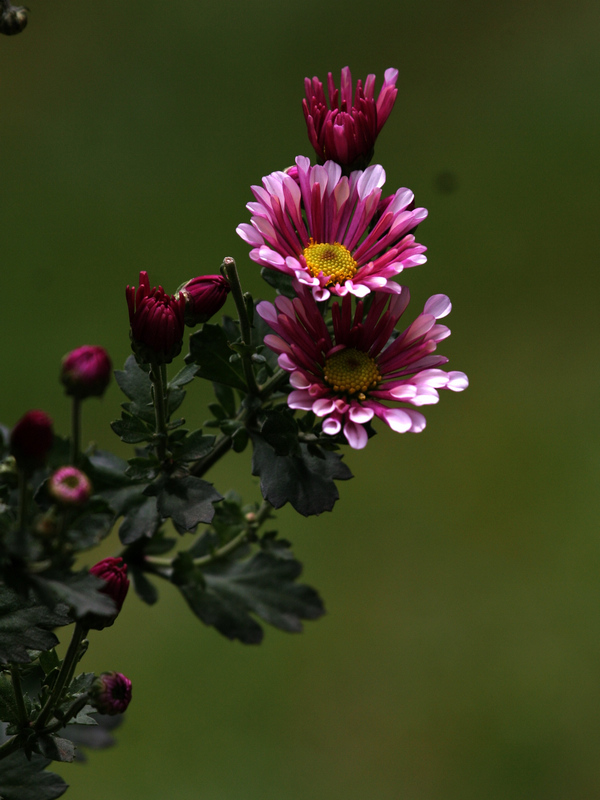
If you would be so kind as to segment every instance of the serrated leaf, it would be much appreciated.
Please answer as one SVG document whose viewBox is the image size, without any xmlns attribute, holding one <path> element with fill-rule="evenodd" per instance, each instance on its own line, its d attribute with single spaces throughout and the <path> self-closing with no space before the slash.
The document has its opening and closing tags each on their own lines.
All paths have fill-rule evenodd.
<svg viewBox="0 0 600 800">
<path fill-rule="evenodd" d="M 110 513 L 84 513 L 78 517 L 68 531 L 68 540 L 73 544 L 76 551 L 88 549 L 97 545 L 110 533 L 115 519 L 114 514 Z"/>
<path fill-rule="evenodd" d="M 87 760 L 82 753 L 80 747 L 87 747 L 93 749 L 104 749 L 113 745 L 115 741 L 110 732 L 122 724 L 124 715 L 120 714 L 116 715 L 102 715 L 94 712 L 93 717 L 95 725 L 88 725 L 68 724 L 61 732 L 73 742 L 77 745 L 76 760 L 81 761 Z"/>
<path fill-rule="evenodd" d="M 119 536 L 122 543 L 128 545 L 144 537 L 150 538 L 156 533 L 161 523 L 161 518 L 157 508 L 157 497 L 145 497 L 141 503 L 128 509 L 123 521 L 120 526 L 119 531 Z"/>
<path fill-rule="evenodd" d="M 228 386 L 214 382 L 213 383 L 213 388 L 216 397 L 220 405 L 228 416 L 231 417 L 235 416 L 236 410 L 236 404 L 234 391 Z"/>
<path fill-rule="evenodd" d="M 40 735 L 36 741 L 36 749 L 43 757 L 60 762 L 73 762 L 75 755 L 75 746 L 71 740 L 60 737 L 54 733 L 49 735 Z"/>
<path fill-rule="evenodd" d="M 152 406 L 151 387 L 149 372 L 141 368 L 132 354 L 127 359 L 122 371 L 118 370 L 114 373 L 117 384 L 128 398 L 141 408 L 145 407 Z"/>
<path fill-rule="evenodd" d="M 112 599 L 101 591 L 104 584 L 102 580 L 86 572 L 81 572 L 70 576 L 64 580 L 53 579 L 36 576 L 34 580 L 38 592 L 48 599 L 52 599 L 56 602 L 63 602 L 71 609 L 75 616 L 79 619 L 89 613 L 105 616 L 111 616 L 115 614 L 115 605 Z"/>
<path fill-rule="evenodd" d="M 278 456 L 296 455 L 300 454 L 300 448 L 298 440 L 298 426 L 291 412 L 286 406 L 275 409 L 271 409 L 265 412 L 264 416 L 264 420 L 261 426 L 261 435 L 275 451 Z"/>
<path fill-rule="evenodd" d="M 299 455 L 278 456 L 272 446 L 258 433 L 250 433 L 253 445 L 252 474 L 261 476 L 260 486 L 263 497 L 275 508 L 280 508 L 288 502 L 300 513 L 306 516 L 317 515 L 325 511 L 331 511 L 340 494 L 333 480 L 349 480 L 352 476 L 350 469 L 341 461 L 341 457 L 337 453 L 322 451 L 322 459 L 310 453 L 306 444 L 301 444 Z"/>
<path fill-rule="evenodd" d="M 198 365 L 197 376 L 238 389 L 244 392 L 248 390 L 240 366 L 230 363 L 229 359 L 232 354 L 226 334 L 220 326 L 208 323 L 190 337 L 190 352 L 186 358 L 187 363 L 193 362 Z"/>
<path fill-rule="evenodd" d="M 292 299 L 296 297 L 296 293 L 293 288 L 292 283 L 292 277 L 278 270 L 263 267 L 261 270 L 261 277 L 271 286 L 276 289 L 279 294 Z"/>
<path fill-rule="evenodd" d="M 283 559 L 270 552 L 259 552 L 250 558 L 242 561 L 223 560 L 215 562 L 201 571 L 197 567 L 183 572 L 178 577 L 180 590 L 191 609 L 205 624 L 213 626 L 227 638 L 240 640 L 243 644 L 257 644 L 262 641 L 263 632 L 259 623 L 253 618 L 253 614 L 271 625 L 288 632 L 301 632 L 303 619 L 316 619 L 324 613 L 323 603 L 316 591 L 310 587 L 294 582 L 302 570 L 301 564 L 293 558 Z"/>
<path fill-rule="evenodd" d="M 154 433 L 142 419 L 123 410 L 121 419 L 111 422 L 111 427 L 115 434 L 119 436 L 123 442 L 130 444 L 139 443 L 145 441 L 149 441 L 153 438 Z"/>
<path fill-rule="evenodd" d="M 0 797 L 4 800 L 53 800 L 64 794 L 68 786 L 61 777 L 53 773 L 43 771 L 50 764 L 50 760 L 37 754 L 31 755 L 31 760 L 27 759 L 23 751 L 17 751 L 0 761 Z"/>
<path fill-rule="evenodd" d="M 210 483 L 194 476 L 186 476 L 181 478 L 171 478 L 166 481 L 158 496 L 157 508 L 163 518 L 171 518 L 176 525 L 185 531 L 192 531 L 201 522 L 207 523 L 211 521 L 214 515 L 214 503 L 219 501 L 223 498 Z"/>
<path fill-rule="evenodd" d="M 215 439 L 215 435 L 204 435 L 201 429 L 191 432 L 181 443 L 178 443 L 176 449 L 174 450 L 177 460 L 187 462 L 193 461 L 203 457 L 211 451 L 214 445 Z"/>
<path fill-rule="evenodd" d="M 64 607 L 51 610 L 32 596 L 27 601 L 8 588 L 0 585 L 0 662 L 28 663 L 32 660 L 28 650 L 49 650 L 58 643 L 57 637 L 51 632 L 52 628 L 69 624 L 72 620 Z"/>
<path fill-rule="evenodd" d="M 97 490 L 101 486 L 117 486 L 122 485 L 128 482 L 125 472 L 127 466 L 127 462 L 110 452 L 102 450 L 95 450 L 87 455 L 87 460 L 91 468 L 85 469 Z"/>
<path fill-rule="evenodd" d="M 188 364 L 181 369 L 168 384 L 169 389 L 181 387 L 190 383 L 196 375 L 197 367 L 195 364 Z"/>
</svg>

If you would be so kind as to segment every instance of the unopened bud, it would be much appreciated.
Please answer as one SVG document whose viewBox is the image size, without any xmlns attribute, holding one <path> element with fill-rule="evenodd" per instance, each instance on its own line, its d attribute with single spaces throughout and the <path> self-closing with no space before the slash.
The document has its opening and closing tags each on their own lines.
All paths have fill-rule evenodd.
<svg viewBox="0 0 600 800">
<path fill-rule="evenodd" d="M 131 700 L 132 690 L 132 685 L 131 680 L 121 673 L 113 672 L 103 673 L 97 677 L 92 685 L 90 696 L 90 702 L 99 713 L 110 715 L 114 715 L 122 713 L 126 710 Z"/>
<path fill-rule="evenodd" d="M 52 420 L 46 413 L 40 410 L 30 410 L 15 424 L 10 436 L 10 452 L 14 457 L 19 468 L 28 471 L 44 465 L 47 456 L 52 446 L 53 440 Z"/>
<path fill-rule="evenodd" d="M 103 580 L 105 584 L 100 590 L 114 601 L 116 608 L 114 615 L 102 616 L 95 614 L 87 614 L 81 621 L 84 626 L 90 629 L 99 630 L 112 625 L 117 617 L 122 607 L 129 588 L 129 581 L 127 577 L 127 567 L 121 558 L 108 557 L 99 562 L 90 569 L 90 573 Z"/>
<path fill-rule="evenodd" d="M 92 396 L 99 396 L 103 395 L 110 381 L 112 366 L 111 360 L 105 349 L 99 346 L 84 345 L 65 355 L 62 362 L 60 378 L 66 389 L 66 394 L 82 399 Z"/>
<path fill-rule="evenodd" d="M 198 276 L 188 281 L 179 288 L 178 295 L 183 296 L 185 300 L 184 321 L 190 328 L 207 321 L 219 311 L 224 304 L 230 289 L 229 281 L 220 275 L 213 274 Z"/>
</svg>

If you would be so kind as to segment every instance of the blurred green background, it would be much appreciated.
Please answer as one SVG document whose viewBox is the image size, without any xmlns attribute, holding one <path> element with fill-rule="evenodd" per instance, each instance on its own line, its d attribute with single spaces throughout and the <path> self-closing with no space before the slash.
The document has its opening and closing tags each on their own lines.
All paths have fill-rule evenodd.
<svg viewBox="0 0 600 800">
<path fill-rule="evenodd" d="M 195 619 L 168 585 L 153 609 L 131 596 L 115 627 L 93 635 L 85 669 L 124 671 L 134 682 L 134 698 L 115 749 L 91 754 L 88 765 L 60 765 L 73 798 L 345 800 L 589 800 L 600 795 L 600 590 L 598 376 L 600 7 L 597 2 L 356 2 L 149 0 L 86 2 L 30 0 L 30 23 L 23 35 L 0 39 L 0 120 L 2 421 L 11 426 L 27 408 L 43 407 L 66 434 L 69 412 L 56 376 L 61 355 L 82 343 L 104 344 L 119 367 L 130 352 L 124 289 L 144 268 L 170 291 L 196 273 L 216 272 L 224 255 L 236 257 L 246 289 L 271 298 L 234 227 L 249 218 L 250 185 L 309 151 L 301 109 L 304 77 L 352 67 L 354 79 L 395 65 L 400 71 L 398 101 L 376 147 L 376 160 L 386 167 L 389 191 L 408 185 L 431 214 L 418 234 L 430 261 L 405 275 L 417 307 L 432 293 L 445 292 L 453 299 L 452 337 L 439 349 L 472 380 L 465 395 L 444 394 L 439 406 L 427 409 L 428 429 L 418 436 L 381 430 L 365 451 L 345 455 L 356 477 L 341 487 L 335 512 L 306 520 L 286 507 L 277 522 L 305 565 L 304 579 L 324 595 L 329 614 L 296 637 L 270 630 L 258 649 L 230 643 Z M 107 421 L 118 416 L 119 394 L 114 384 L 104 399 L 86 405 L 85 438 L 115 449 Z M 220 491 L 238 487 L 249 501 L 259 496 L 247 454 L 228 457 L 212 475 Z M 185 412 L 191 423 L 205 420 L 207 396 L 198 385 Z M 118 550 L 113 537 L 100 554 Z"/>
</svg>

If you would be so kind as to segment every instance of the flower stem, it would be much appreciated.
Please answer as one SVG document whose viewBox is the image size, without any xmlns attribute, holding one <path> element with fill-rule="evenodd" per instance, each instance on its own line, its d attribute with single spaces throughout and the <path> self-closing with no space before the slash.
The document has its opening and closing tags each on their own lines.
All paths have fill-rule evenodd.
<svg viewBox="0 0 600 800">
<path fill-rule="evenodd" d="M 245 347 L 249 349 L 251 345 L 251 325 L 239 278 L 235 261 L 232 257 L 227 257 L 223 259 L 222 267 L 229 282 L 239 318 L 242 343 Z M 250 352 L 243 352 L 241 355 L 242 364 L 249 393 L 257 396 L 259 392 L 252 364 Z"/>
<path fill-rule="evenodd" d="M 79 460 L 80 448 L 81 413 L 81 402 L 80 398 L 74 396 L 72 404 L 71 427 L 71 447 L 70 458 L 71 464 L 75 466 Z"/>
<path fill-rule="evenodd" d="M 71 641 L 50 695 L 45 703 L 33 725 L 34 729 L 38 731 L 43 728 L 54 709 L 59 706 L 64 689 L 71 679 L 77 663 L 81 644 L 87 633 L 87 629 L 77 621 Z"/>
<path fill-rule="evenodd" d="M 166 383 L 166 366 L 152 363 L 150 370 L 150 376 L 153 386 L 153 400 L 155 412 L 155 423 L 156 447 L 157 457 L 161 463 L 165 460 L 167 453 L 167 406 L 165 393 Z"/>
</svg>

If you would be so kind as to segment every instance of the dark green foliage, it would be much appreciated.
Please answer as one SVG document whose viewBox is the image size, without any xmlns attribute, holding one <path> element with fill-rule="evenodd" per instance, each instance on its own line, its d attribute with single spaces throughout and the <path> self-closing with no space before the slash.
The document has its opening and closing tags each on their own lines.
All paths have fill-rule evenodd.
<svg viewBox="0 0 600 800">
<path fill-rule="evenodd" d="M 220 501 L 222 497 L 211 484 L 199 478 L 189 475 L 182 478 L 173 478 L 166 481 L 157 499 L 157 509 L 163 518 L 171 518 L 175 526 L 180 532 L 193 531 L 200 522 L 210 523 L 214 515 L 214 503 Z"/>
<path fill-rule="evenodd" d="M 52 631 L 55 627 L 69 624 L 72 620 L 65 606 L 59 606 L 52 610 L 42 604 L 30 594 L 26 600 L 6 586 L 0 586 L 0 662 L 28 663 L 32 660 L 28 650 L 49 650 L 57 644 L 58 640 Z"/>
<path fill-rule="evenodd" d="M 316 515 L 326 511 L 331 511 L 339 496 L 334 480 L 349 480 L 352 476 L 350 469 L 341 461 L 341 457 L 336 453 L 315 448 L 317 455 L 309 451 L 308 444 L 299 444 L 299 454 L 278 455 L 273 447 L 261 434 L 251 433 L 253 447 L 252 474 L 261 476 L 260 484 L 262 495 L 275 508 L 280 508 L 288 502 L 300 513 L 305 516 Z"/>
<path fill-rule="evenodd" d="M 231 387 L 246 392 L 246 385 L 239 363 L 232 363 L 231 358 L 233 354 L 226 333 L 220 326 L 212 324 L 206 324 L 190 337 L 190 352 L 186 357 L 186 362 L 198 365 L 197 373 L 199 377 Z"/>
<path fill-rule="evenodd" d="M 0 761 L 0 797 L 4 800 L 53 800 L 64 794 L 68 786 L 61 777 L 53 773 L 43 771 L 50 763 L 50 759 L 34 753 L 28 761 L 23 751 L 16 751 Z"/>
<path fill-rule="evenodd" d="M 213 626 L 228 639 L 238 639 L 245 644 L 259 644 L 264 636 L 261 626 L 252 615 L 282 630 L 289 632 L 301 632 L 303 619 L 316 619 L 324 613 L 323 603 L 316 591 L 305 585 L 294 583 L 302 571 L 302 566 L 284 544 L 279 552 L 274 549 L 257 552 L 249 558 L 241 560 L 218 559 L 203 567 L 196 565 L 189 554 L 180 554 L 174 565 L 172 580 L 179 588 L 191 609 L 205 624 Z"/>
</svg>

